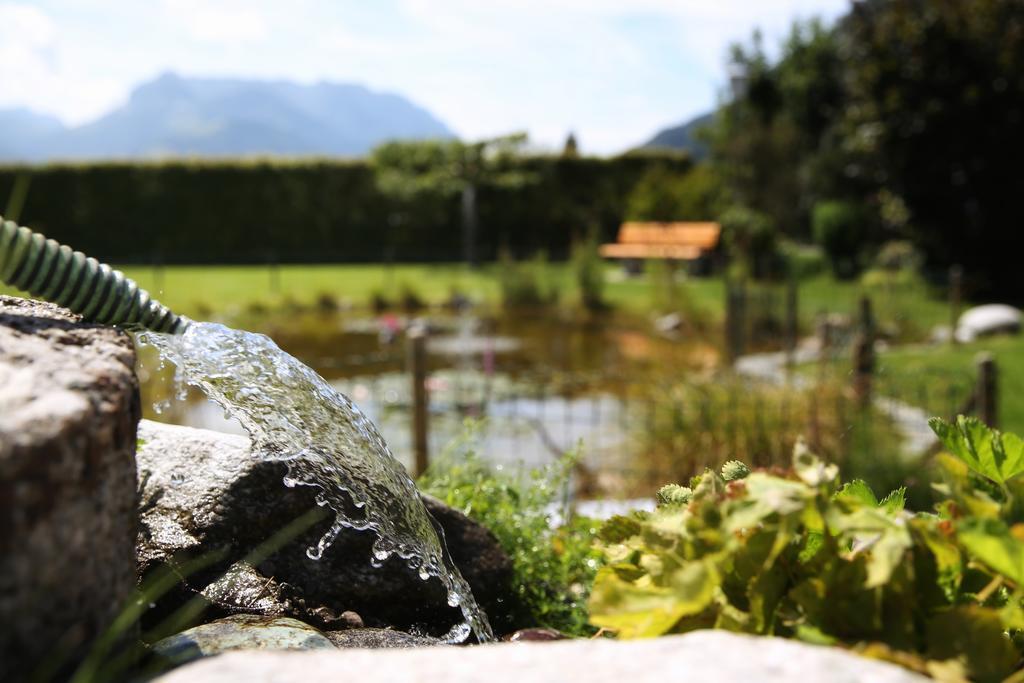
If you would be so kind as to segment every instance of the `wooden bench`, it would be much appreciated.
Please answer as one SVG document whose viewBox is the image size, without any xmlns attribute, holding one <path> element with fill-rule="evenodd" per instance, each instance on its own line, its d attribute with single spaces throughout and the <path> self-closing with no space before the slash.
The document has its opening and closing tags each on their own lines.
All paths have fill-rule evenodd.
<svg viewBox="0 0 1024 683">
<path fill-rule="evenodd" d="M 599 251 L 604 258 L 634 260 L 659 259 L 693 261 L 706 255 L 715 249 L 719 243 L 721 228 L 717 222 L 626 222 L 621 225 L 616 243 L 602 244 Z"/>
</svg>

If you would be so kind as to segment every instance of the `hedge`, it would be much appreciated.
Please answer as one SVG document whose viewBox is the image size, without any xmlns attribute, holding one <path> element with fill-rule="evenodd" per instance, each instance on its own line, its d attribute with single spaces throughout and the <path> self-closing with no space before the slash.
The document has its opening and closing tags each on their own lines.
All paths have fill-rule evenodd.
<svg viewBox="0 0 1024 683">
<path fill-rule="evenodd" d="M 0 213 L 21 174 L 30 180 L 19 222 L 108 262 L 187 264 L 218 263 L 406 261 L 452 261 L 461 258 L 461 212 L 459 196 L 436 193 L 400 203 L 387 197 L 377 187 L 373 168 L 367 161 L 313 160 L 205 161 L 184 160 L 159 162 L 114 162 L 28 166 L 0 166 Z M 523 255 L 544 248 L 556 259 L 565 255 L 572 239 L 596 224 L 605 239 L 613 239 L 634 183 L 653 165 L 662 164 L 684 172 L 691 163 L 682 155 L 628 155 L 608 159 L 531 156 L 517 160 L 532 181 L 515 189 L 483 186 L 478 191 L 480 253 L 491 259 L 502 244 Z"/>
</svg>

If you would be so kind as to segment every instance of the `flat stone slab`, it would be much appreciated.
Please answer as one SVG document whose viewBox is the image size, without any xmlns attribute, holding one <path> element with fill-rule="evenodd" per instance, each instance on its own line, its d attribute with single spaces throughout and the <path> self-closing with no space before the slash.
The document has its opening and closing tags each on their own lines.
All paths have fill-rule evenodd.
<svg viewBox="0 0 1024 683">
<path fill-rule="evenodd" d="M 522 683 L 585 681 L 589 683 L 628 683 L 679 681 L 690 683 L 784 683 L 826 681 L 833 683 L 924 683 L 931 680 L 892 664 L 873 660 L 836 648 L 814 646 L 788 640 L 740 635 L 723 631 L 699 631 L 690 634 L 638 641 L 580 640 L 539 643 L 514 643 L 458 648 L 421 648 L 405 650 L 353 650 L 306 652 L 257 652 L 231 653 L 190 664 L 158 679 L 161 683 L 210 683 L 224 681 L 291 683 L 357 679 L 362 683 Z"/>
<path fill-rule="evenodd" d="M 0 681 L 28 678 L 38 665 L 81 654 L 123 608 L 135 585 L 136 489 L 135 443 L 140 410 L 132 341 L 125 333 L 106 326 L 81 323 L 79 317 L 53 305 L 0 295 Z"/>
</svg>

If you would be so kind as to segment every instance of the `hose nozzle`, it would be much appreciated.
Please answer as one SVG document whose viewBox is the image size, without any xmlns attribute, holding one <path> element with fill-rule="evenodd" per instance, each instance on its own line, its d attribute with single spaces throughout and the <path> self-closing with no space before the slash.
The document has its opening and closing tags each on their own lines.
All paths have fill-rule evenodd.
<svg viewBox="0 0 1024 683">
<path fill-rule="evenodd" d="M 191 322 L 187 317 L 179 316 L 157 301 L 124 274 L 96 260 L 29 229 L 4 220 L 0 215 L 0 281 L 80 314 L 85 320 L 131 328 L 144 328 L 159 332 L 178 334 L 183 332 Z"/>
</svg>

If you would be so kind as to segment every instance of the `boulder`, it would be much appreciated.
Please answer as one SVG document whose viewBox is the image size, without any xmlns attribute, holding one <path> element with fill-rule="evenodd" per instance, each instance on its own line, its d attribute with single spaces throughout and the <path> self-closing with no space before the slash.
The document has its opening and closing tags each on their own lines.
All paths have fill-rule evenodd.
<svg viewBox="0 0 1024 683">
<path fill-rule="evenodd" d="M 0 681 L 28 678 L 40 663 L 50 667 L 60 661 L 73 662 L 109 625 L 126 603 L 135 585 L 136 489 L 135 443 L 139 409 L 138 386 L 133 371 L 135 350 L 128 335 L 111 327 L 81 323 L 79 317 L 50 304 L 0 296 Z"/>
<path fill-rule="evenodd" d="M 865 658 L 841 649 L 806 644 L 789 640 L 741 635 L 724 631 L 700 631 L 684 635 L 622 642 L 604 639 L 514 643 L 462 648 L 418 648 L 398 651 L 348 650 L 326 652 L 234 653 L 193 663 L 158 679 L 159 683 L 205 683 L 246 680 L 304 683 L 311 681 L 347 680 L 356 674 L 361 683 L 500 683 L 587 681 L 591 683 L 661 683 L 678 679 L 696 683 L 791 683 L 795 681 L 828 681 L 832 683 L 925 683 L 932 680 L 890 663 Z"/>
<path fill-rule="evenodd" d="M 138 544 L 139 571 L 145 582 L 169 564 L 183 579 L 146 614 L 145 626 L 157 627 L 170 613 L 198 594 L 209 604 L 211 616 L 243 612 L 275 616 L 290 616 L 328 630 L 348 628 L 356 614 L 367 625 L 442 634 L 461 619 L 459 611 L 448 606 L 440 580 L 423 580 L 397 556 L 377 568 L 370 565 L 372 532 L 344 531 L 317 561 L 305 554 L 331 525 L 329 510 L 316 506 L 314 488 L 284 486 L 285 464 L 252 456 L 247 438 L 143 420 L 139 427 L 140 529 Z M 436 500 L 424 496 L 424 502 L 445 533 L 449 552 L 499 633 L 515 630 L 517 605 L 511 593 L 512 563 L 490 531 Z"/>
<path fill-rule="evenodd" d="M 1020 310 L 1011 306 L 1002 304 L 988 304 L 971 308 L 964 312 L 959 318 L 955 334 L 957 340 L 961 342 L 969 342 L 980 337 L 1006 332 L 1017 333 L 1021 328 L 1022 314 Z"/>
<path fill-rule="evenodd" d="M 285 617 L 272 617 L 238 614 L 194 627 L 183 632 L 163 639 L 154 644 L 152 649 L 153 655 L 169 665 L 179 665 L 198 659 L 236 650 L 296 650 L 335 649 L 335 645 L 320 631 L 300 621 Z"/>
<path fill-rule="evenodd" d="M 147 671 L 165 671 L 196 660 L 235 651 L 273 650 L 277 651 L 334 650 L 339 648 L 398 649 L 444 645 L 439 640 L 388 629 L 359 628 L 324 632 L 294 618 L 244 614 L 237 614 L 197 626 L 160 640 L 151 647 L 152 660 L 147 664 Z"/>
</svg>

